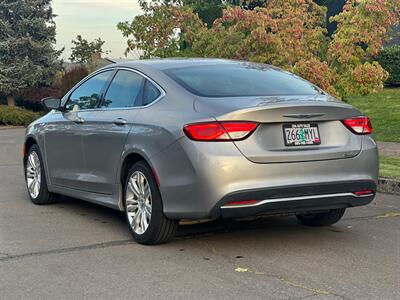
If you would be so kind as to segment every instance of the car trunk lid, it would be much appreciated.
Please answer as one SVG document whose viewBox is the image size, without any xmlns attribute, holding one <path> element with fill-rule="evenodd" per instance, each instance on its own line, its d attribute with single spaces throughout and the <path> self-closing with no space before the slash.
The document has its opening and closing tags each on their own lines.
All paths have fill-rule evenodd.
<svg viewBox="0 0 400 300">
<path fill-rule="evenodd" d="M 360 112 L 351 106 L 338 101 L 334 101 L 326 96 L 282 96 L 276 97 L 231 98 L 199 98 L 195 103 L 195 109 L 200 112 L 206 113 L 220 121 L 254 121 L 260 124 L 254 133 L 246 139 L 234 142 L 243 155 L 252 162 L 259 163 L 295 162 L 348 158 L 354 157 L 361 151 L 362 143 L 362 137 L 353 133 L 344 126 L 340 120 L 360 116 Z M 292 131 L 314 135 L 315 145 L 294 145 L 288 146 L 285 141 L 285 128 L 305 128 L 305 131 L 288 130 L 286 134 Z M 309 129 L 313 127 L 319 129 Z"/>
</svg>

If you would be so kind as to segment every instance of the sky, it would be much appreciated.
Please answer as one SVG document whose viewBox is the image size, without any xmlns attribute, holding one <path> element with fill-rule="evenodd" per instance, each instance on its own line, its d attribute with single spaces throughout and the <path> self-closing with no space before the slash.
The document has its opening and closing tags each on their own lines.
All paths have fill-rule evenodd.
<svg viewBox="0 0 400 300">
<path fill-rule="evenodd" d="M 126 40 L 116 28 L 117 23 L 121 21 L 131 21 L 137 15 L 141 13 L 141 11 L 137 0 L 53 0 L 52 5 L 54 13 L 58 16 L 55 19 L 57 31 L 57 41 L 56 48 L 59 49 L 66 47 L 61 57 L 67 60 L 71 53 L 71 40 L 75 39 L 78 34 L 89 41 L 99 37 L 106 42 L 102 50 L 109 50 L 112 52 L 106 56 L 112 58 L 125 58 L 124 53 L 127 45 Z M 128 58 L 137 58 L 136 54 L 128 54 Z"/>
</svg>

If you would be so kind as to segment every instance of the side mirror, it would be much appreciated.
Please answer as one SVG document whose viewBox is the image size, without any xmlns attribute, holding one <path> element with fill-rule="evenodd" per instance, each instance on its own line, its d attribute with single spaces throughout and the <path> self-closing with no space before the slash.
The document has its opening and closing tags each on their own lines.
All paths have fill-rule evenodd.
<svg viewBox="0 0 400 300">
<path fill-rule="evenodd" d="M 54 110 L 62 111 L 63 109 L 63 107 L 61 105 L 61 99 L 54 98 L 48 97 L 49 98 L 45 98 L 41 101 L 44 106 L 49 109 L 51 110 L 55 109 Z"/>
</svg>

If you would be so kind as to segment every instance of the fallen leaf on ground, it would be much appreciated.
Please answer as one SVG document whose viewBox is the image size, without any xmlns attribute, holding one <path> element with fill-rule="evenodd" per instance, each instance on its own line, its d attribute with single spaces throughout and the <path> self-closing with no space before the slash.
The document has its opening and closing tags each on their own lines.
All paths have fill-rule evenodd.
<svg viewBox="0 0 400 300">
<path fill-rule="evenodd" d="M 386 213 L 382 215 L 375 217 L 378 218 L 383 218 L 394 217 L 398 217 L 400 216 L 400 212 L 390 212 Z"/>
<path fill-rule="evenodd" d="M 234 270 L 237 272 L 244 273 L 245 272 L 249 272 L 249 269 L 247 268 L 243 268 L 239 267 Z"/>
</svg>

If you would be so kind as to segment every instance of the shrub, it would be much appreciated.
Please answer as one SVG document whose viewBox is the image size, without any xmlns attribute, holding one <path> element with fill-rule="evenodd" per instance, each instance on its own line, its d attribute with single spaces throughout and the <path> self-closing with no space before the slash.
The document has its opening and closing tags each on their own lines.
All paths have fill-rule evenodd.
<svg viewBox="0 0 400 300">
<path fill-rule="evenodd" d="M 23 108 L 27 110 L 35 112 L 39 112 L 44 111 L 44 108 L 40 101 L 37 101 L 25 100 L 22 98 L 16 98 L 15 101 L 16 106 L 19 107 Z"/>
<path fill-rule="evenodd" d="M 75 67 L 70 70 L 65 72 L 65 74 L 61 77 L 60 82 L 60 91 L 61 95 L 65 95 L 72 87 L 89 74 L 88 71 L 85 66 L 81 65 L 76 65 Z"/>
<path fill-rule="evenodd" d="M 40 117 L 39 113 L 32 112 L 22 108 L 16 107 L 11 107 L 4 105 L 0 105 L 0 125 L 26 126 L 28 125 L 35 120 Z"/>
<path fill-rule="evenodd" d="M 60 90 L 57 83 L 53 86 L 32 87 L 23 91 L 23 92 L 20 96 L 16 98 L 16 105 L 35 112 L 42 111 L 44 109 L 41 103 L 41 100 L 46 97 L 51 97 L 60 98 Z"/>
<path fill-rule="evenodd" d="M 56 97 L 56 98 L 60 97 L 60 91 L 58 87 L 56 86 L 43 86 L 41 87 L 32 87 L 27 89 L 21 94 L 21 98 L 25 100 L 26 101 L 36 102 L 40 102 L 43 98 L 48 97 Z"/>
<path fill-rule="evenodd" d="M 389 72 L 389 78 L 386 82 L 386 84 L 393 86 L 399 86 L 400 84 L 400 45 L 396 45 L 398 46 L 392 46 L 384 48 L 380 53 L 378 60 L 382 67 L 388 72 Z"/>
</svg>

